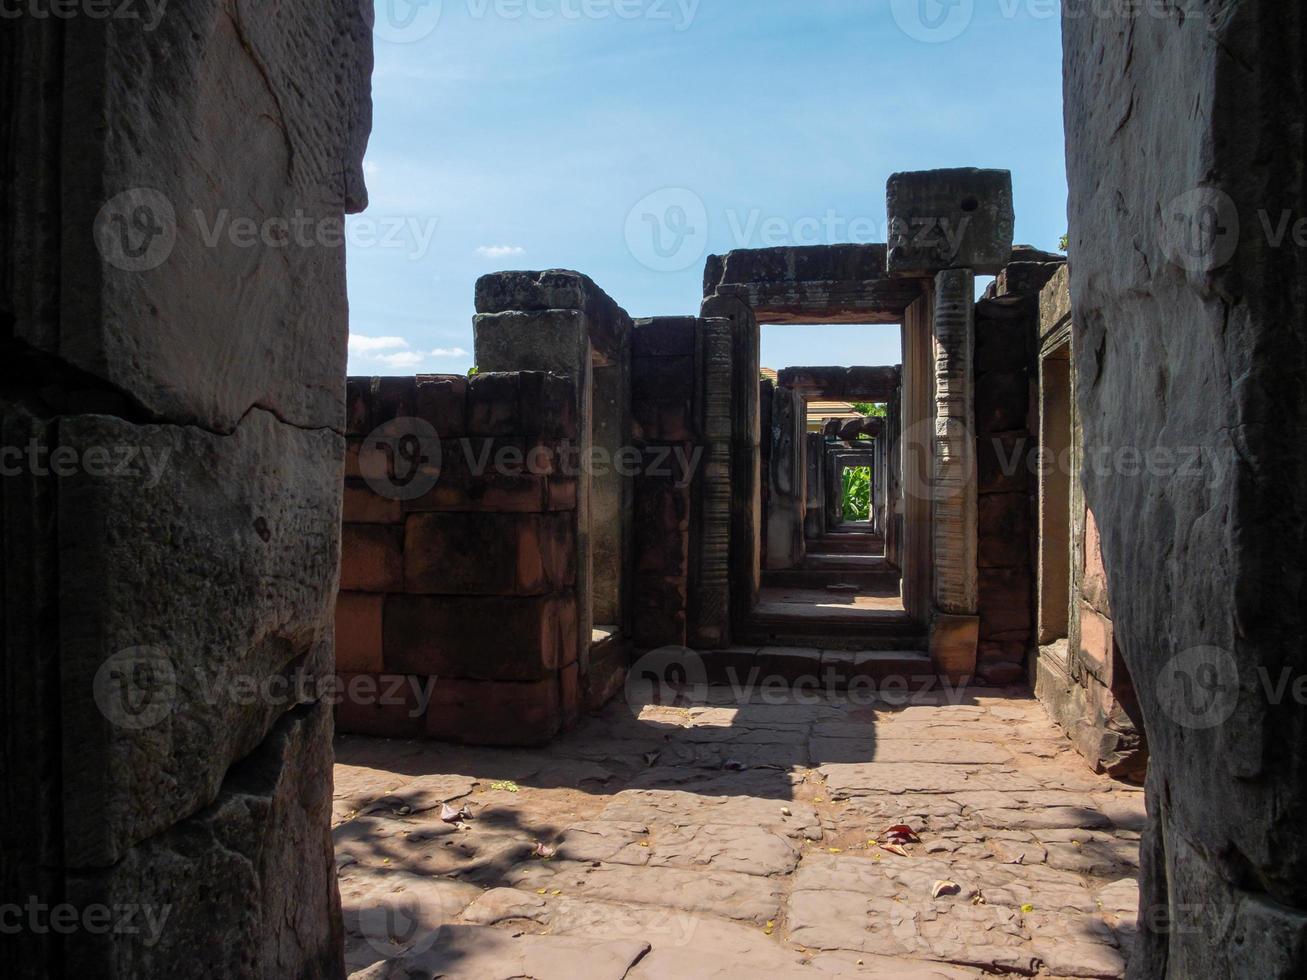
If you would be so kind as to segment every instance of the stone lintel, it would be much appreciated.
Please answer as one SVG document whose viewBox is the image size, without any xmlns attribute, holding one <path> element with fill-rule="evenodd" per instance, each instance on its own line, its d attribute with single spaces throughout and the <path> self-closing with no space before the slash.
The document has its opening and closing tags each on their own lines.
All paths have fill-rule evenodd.
<svg viewBox="0 0 1307 980">
<path fill-rule="evenodd" d="M 895 365 L 875 367 L 838 367 L 834 366 L 812 367 L 801 366 L 785 368 L 778 374 L 778 386 L 799 390 L 806 400 L 887 402 L 901 384 L 901 367 Z"/>
</svg>

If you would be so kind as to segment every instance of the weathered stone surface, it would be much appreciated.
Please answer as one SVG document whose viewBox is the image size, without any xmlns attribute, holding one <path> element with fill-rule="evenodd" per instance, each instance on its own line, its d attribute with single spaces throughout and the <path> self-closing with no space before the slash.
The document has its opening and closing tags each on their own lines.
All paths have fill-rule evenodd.
<svg viewBox="0 0 1307 980">
<path fill-rule="evenodd" d="M 1011 176 L 1009 171 L 962 168 L 893 174 L 887 183 L 887 206 L 890 234 L 887 263 L 890 274 L 904 276 L 929 276 L 946 269 L 967 268 L 980 275 L 996 275 L 1007 263 L 1011 255 L 1015 222 Z"/>
<path fill-rule="evenodd" d="M 131 977 L 194 975 L 196 951 L 204 951 L 205 970 L 226 976 L 248 976 L 268 971 L 329 980 L 342 975 L 343 936 L 329 827 L 331 774 L 330 709 L 322 703 L 302 706 L 283 716 L 256 751 L 231 769 L 209 807 L 123 852 L 114 868 L 69 877 L 69 899 L 82 909 L 94 904 L 138 909 L 138 933 L 98 934 L 77 930 L 70 942 L 67 967 L 76 974 Z"/>
<path fill-rule="evenodd" d="M 103 84 L 73 87 L 62 121 L 70 135 L 62 195 L 66 239 L 63 259 L 83 274 L 62 277 L 64 314 L 59 332 L 23 339 L 112 384 L 157 416 L 229 432 L 255 404 L 300 427 L 342 427 L 347 326 L 342 213 L 366 206 L 361 164 L 370 124 L 371 20 L 354 0 L 332 0 L 326 8 L 277 7 L 232 0 L 221 7 L 169 9 L 152 32 L 139 21 L 75 18 L 67 24 L 67 58 Z M 143 239 L 115 225 L 111 215 L 132 216 L 140 205 L 158 231 Z"/>
<path fill-rule="evenodd" d="M 1299 674 L 1303 660 L 1304 481 L 1302 447 L 1307 430 L 1301 380 L 1307 368 L 1302 338 L 1307 296 L 1304 249 L 1274 245 L 1260 219 L 1305 213 L 1302 143 L 1284 135 L 1300 121 L 1305 81 L 1296 67 L 1305 38 L 1303 17 L 1281 18 L 1263 4 L 1205 5 L 1197 18 L 1139 18 L 1125 34 L 1081 18 L 1064 21 L 1070 201 L 1071 289 L 1080 362 L 1077 377 L 1086 451 L 1152 448 L 1201 450 L 1209 463 L 1184 473 L 1123 475 L 1110 466 L 1086 471 L 1085 494 L 1101 529 L 1113 624 L 1149 724 L 1151 825 L 1146 839 L 1141 903 L 1179 916 L 1235 915 L 1220 926 L 1204 918 L 1183 929 L 1141 923 L 1142 948 L 1131 961 L 1132 977 L 1291 976 L 1307 970 L 1300 923 L 1307 908 L 1307 853 L 1299 824 L 1282 816 L 1307 810 L 1302 705 L 1291 698 L 1268 700 L 1253 679 L 1262 668 Z M 1211 662 L 1221 680 L 1206 711 L 1190 712 L 1182 695 Z M 1165 144 L 1171 165 L 1139 172 L 1139 156 Z M 1269 102 L 1292 109 L 1268 114 L 1253 109 Z M 1255 881 L 1257 897 L 1238 891 Z"/>
<path fill-rule="evenodd" d="M 61 441 L 79 449 L 112 445 L 146 447 L 165 462 L 156 482 L 80 472 L 61 481 L 58 532 L 68 560 L 60 564 L 64 594 L 79 597 L 62 630 L 66 853 L 79 866 L 110 865 L 129 847 L 194 813 L 213 800 L 230 765 L 254 750 L 278 717 L 297 703 L 307 682 L 309 691 L 331 671 L 331 625 L 339 534 L 341 437 L 327 430 L 305 431 L 280 424 L 266 412 L 254 411 L 230 437 L 174 426 L 136 426 L 108 417 L 83 417 L 60 422 Z"/>
</svg>

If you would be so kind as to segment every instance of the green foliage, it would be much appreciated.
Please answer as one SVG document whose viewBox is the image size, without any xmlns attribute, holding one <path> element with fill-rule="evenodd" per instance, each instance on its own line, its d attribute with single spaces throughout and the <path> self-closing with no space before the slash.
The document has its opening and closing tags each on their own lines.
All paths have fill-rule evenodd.
<svg viewBox="0 0 1307 980">
<path fill-rule="evenodd" d="M 469 378 L 476 377 L 481 372 L 477 366 L 473 366 L 468 370 L 467 375 Z"/>
<path fill-rule="evenodd" d="M 887 406 L 883 404 L 860 402 L 852 403 L 853 410 L 864 416 L 885 418 L 887 414 Z"/>
<path fill-rule="evenodd" d="M 1069 234 L 1063 234 L 1059 240 L 1059 250 L 1065 252 L 1069 251 Z"/>
<path fill-rule="evenodd" d="M 867 520 L 870 515 L 871 493 L 871 470 L 867 467 L 848 467 L 843 470 L 843 513 L 846 520 Z"/>
</svg>

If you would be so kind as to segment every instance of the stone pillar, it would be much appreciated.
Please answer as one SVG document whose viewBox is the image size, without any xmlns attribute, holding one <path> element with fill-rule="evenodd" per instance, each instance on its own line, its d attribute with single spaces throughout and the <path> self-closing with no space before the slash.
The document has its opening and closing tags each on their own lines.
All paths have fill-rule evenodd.
<svg viewBox="0 0 1307 980">
<path fill-rule="evenodd" d="M 732 549 L 732 516 L 739 504 L 732 491 L 732 437 L 737 423 L 734 380 L 735 324 L 725 318 L 705 318 L 700 321 L 699 361 L 701 429 L 704 441 L 703 472 L 698 485 L 699 539 L 691 585 L 690 624 L 692 645 L 711 649 L 729 644 L 731 623 L 731 572 L 747 575 L 747 569 L 740 569 Z M 750 391 L 757 391 L 756 369 Z M 755 551 L 753 568 L 757 569 L 758 556 Z M 756 444 L 752 451 L 756 470 Z"/>
<path fill-rule="evenodd" d="M 804 518 L 807 496 L 804 451 L 806 443 L 806 403 L 799 392 L 786 388 L 778 388 L 774 391 L 768 472 L 770 491 L 770 503 L 766 517 L 768 524 L 766 565 L 768 569 L 791 569 L 802 566 L 805 551 Z"/>
<path fill-rule="evenodd" d="M 935 432 L 932 481 L 932 516 L 935 622 L 931 638 L 932 655 L 938 667 L 954 677 L 969 676 L 974 671 L 979 630 L 977 564 L 977 497 L 975 460 L 974 359 L 974 274 L 968 270 L 947 270 L 937 274 L 933 343 L 935 367 Z"/>
<path fill-rule="evenodd" d="M 805 436 L 806 448 L 804 458 L 806 488 L 805 519 L 804 523 L 806 539 L 810 541 L 820 538 L 825 532 L 825 464 L 826 443 L 824 434 L 808 432 Z"/>
<path fill-rule="evenodd" d="M 360 168 L 370 120 L 371 16 L 356 0 L 324 0 L 316 5 L 170 3 L 157 19 L 8 17 L 0 38 L 6 125 L 0 183 L 6 218 L 0 225 L 0 357 L 8 367 L 0 394 L 2 444 L 36 447 L 44 459 L 76 460 L 59 474 L 33 465 L 5 477 L 0 491 L 3 645 L 0 671 L 0 894 L 11 900 L 133 910 L 133 927 L 6 934 L 6 976 L 157 978 L 189 975 L 343 978 L 343 933 L 331 838 L 333 610 L 340 534 L 347 316 L 344 248 L 322 244 L 367 202 Z M 275 230 L 299 219 L 324 238 L 252 242 L 206 231 L 243 224 Z"/>
</svg>

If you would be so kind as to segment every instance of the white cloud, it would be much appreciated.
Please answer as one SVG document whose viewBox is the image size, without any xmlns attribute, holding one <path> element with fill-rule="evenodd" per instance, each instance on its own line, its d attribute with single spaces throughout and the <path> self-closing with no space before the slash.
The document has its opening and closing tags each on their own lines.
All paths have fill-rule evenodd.
<svg viewBox="0 0 1307 980">
<path fill-rule="evenodd" d="M 431 351 L 430 356 L 436 358 L 457 358 L 470 356 L 470 352 L 463 348 L 459 347 L 451 348 L 438 348 Z"/>
<path fill-rule="evenodd" d="M 403 338 L 391 336 L 381 337 L 373 337 L 362 335 L 350 334 L 348 346 L 350 351 L 360 354 L 386 350 L 405 349 L 411 345 Z"/>
<path fill-rule="evenodd" d="M 381 172 L 381 166 L 375 162 L 366 160 L 363 164 L 363 171 L 365 175 L 370 177 L 379 175 Z"/>
<path fill-rule="evenodd" d="M 476 252 L 480 255 L 490 258 L 501 258 L 511 256 L 518 256 L 525 253 L 525 247 L 509 245 L 487 246 L 478 246 Z"/>
<path fill-rule="evenodd" d="M 392 368 L 402 368 L 419 366 L 426 358 L 425 354 L 415 351 L 406 351 L 390 354 L 373 355 L 370 359 Z"/>
</svg>

